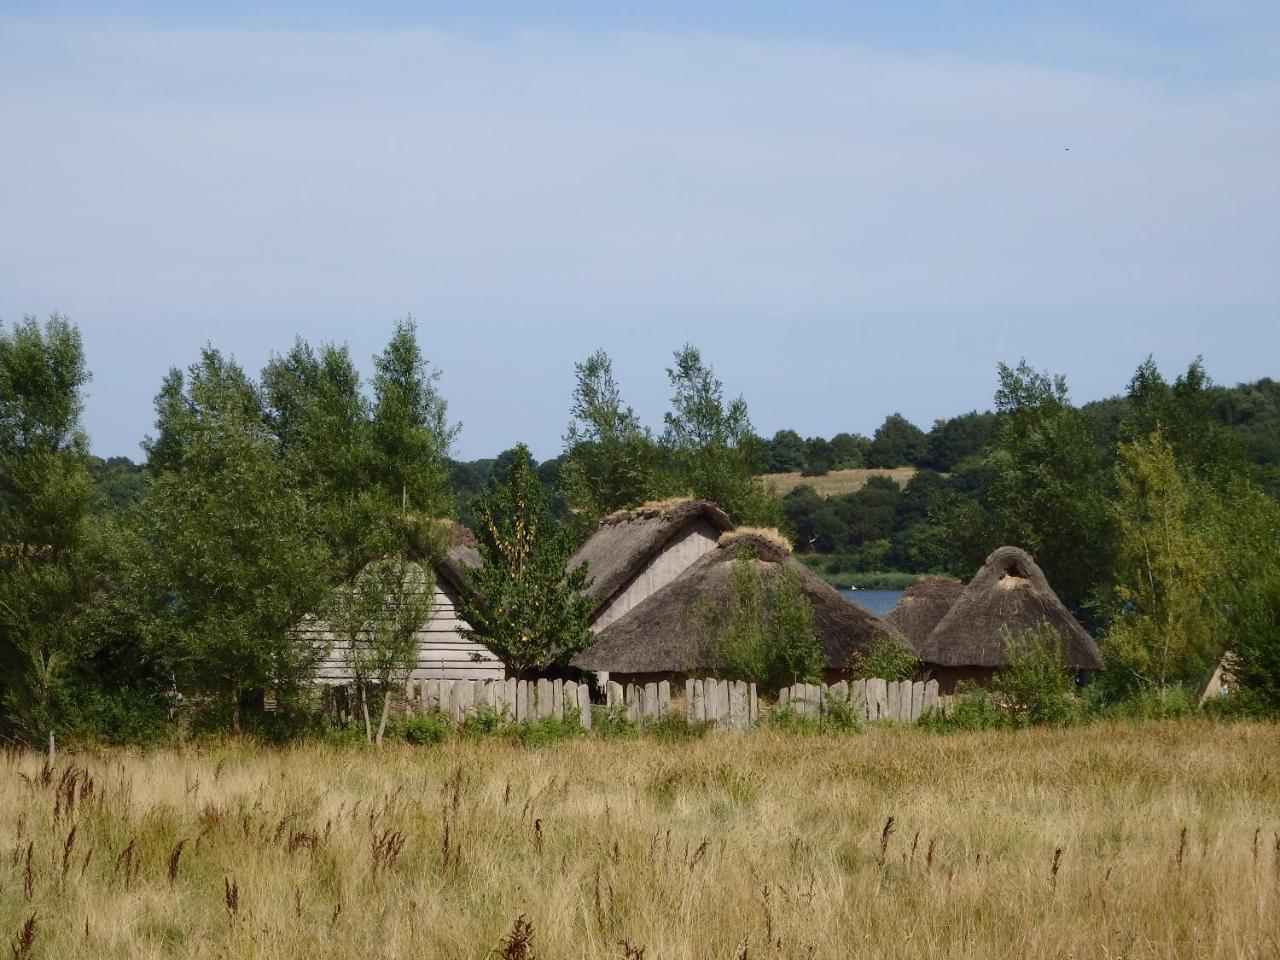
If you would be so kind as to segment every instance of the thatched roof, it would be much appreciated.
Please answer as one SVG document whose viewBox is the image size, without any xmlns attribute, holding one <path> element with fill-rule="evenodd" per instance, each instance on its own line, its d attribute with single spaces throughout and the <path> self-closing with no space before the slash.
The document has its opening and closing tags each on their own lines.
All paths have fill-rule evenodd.
<svg viewBox="0 0 1280 960">
<path fill-rule="evenodd" d="M 572 665 L 581 669 L 629 673 L 701 673 L 715 671 L 725 666 L 716 655 L 714 634 L 707 624 L 707 611 L 723 607 L 730 601 L 733 562 L 742 547 L 750 548 L 767 589 L 785 567 L 794 573 L 801 589 L 813 607 L 815 626 L 829 669 L 843 668 L 854 651 L 866 651 L 877 639 L 891 632 L 877 617 L 850 601 L 790 555 L 788 549 L 774 538 L 755 533 L 725 535 L 717 548 L 702 556 L 674 580 L 602 630 L 598 643 L 573 658 Z"/>
<path fill-rule="evenodd" d="M 1089 670 L 1102 669 L 1102 657 L 1095 642 L 1053 592 L 1043 572 L 1028 553 L 1018 548 L 1005 546 L 992 553 L 932 632 L 919 646 L 918 653 L 924 663 L 955 667 L 1001 667 L 1008 663 L 1003 639 L 1006 631 L 1015 635 L 1044 621 L 1063 638 L 1064 661 L 1071 668 Z"/>
<path fill-rule="evenodd" d="M 469 590 L 467 571 L 480 565 L 481 561 L 474 534 L 460 523 L 451 522 L 449 532 L 449 542 L 443 554 L 435 558 L 433 564 L 438 572 L 456 589 L 461 591 Z"/>
<path fill-rule="evenodd" d="M 591 582 L 587 592 L 600 606 L 611 599 L 669 542 L 691 523 L 703 518 L 719 532 L 733 530 L 733 524 L 722 509 L 708 500 L 676 499 L 643 505 L 632 510 L 616 512 L 602 520 L 595 532 L 569 560 L 568 568 L 573 569 L 586 561 Z"/>
<path fill-rule="evenodd" d="M 947 577 L 926 577 L 908 587 L 885 619 L 888 624 L 899 631 L 913 649 L 917 650 L 949 610 L 964 589 L 962 581 Z"/>
</svg>

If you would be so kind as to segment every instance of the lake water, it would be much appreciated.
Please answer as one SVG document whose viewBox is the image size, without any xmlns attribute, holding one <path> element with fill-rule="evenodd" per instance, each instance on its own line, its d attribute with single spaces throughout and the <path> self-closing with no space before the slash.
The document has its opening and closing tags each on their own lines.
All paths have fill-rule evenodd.
<svg viewBox="0 0 1280 960">
<path fill-rule="evenodd" d="M 868 610 L 879 617 L 884 617 L 889 613 L 903 592 L 898 590 L 886 590 L 860 589 L 841 591 L 844 596 Z"/>
</svg>

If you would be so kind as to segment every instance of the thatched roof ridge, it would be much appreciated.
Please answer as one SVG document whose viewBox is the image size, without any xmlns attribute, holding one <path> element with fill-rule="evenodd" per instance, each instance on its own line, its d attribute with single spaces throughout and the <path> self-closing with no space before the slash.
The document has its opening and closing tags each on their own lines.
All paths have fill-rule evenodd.
<svg viewBox="0 0 1280 960">
<path fill-rule="evenodd" d="M 919 646 L 918 653 L 923 662 L 942 666 L 999 668 L 1007 664 L 1004 636 L 1006 631 L 1015 635 L 1044 621 L 1063 638 L 1064 661 L 1072 669 L 1095 670 L 1102 668 L 1102 657 L 1094 640 L 1067 609 L 1051 588 L 1043 572 L 1027 552 L 1016 547 L 1004 546 L 994 550 L 936 627 Z"/>
<path fill-rule="evenodd" d="M 706 611 L 725 605 L 730 596 L 733 561 L 743 547 L 749 548 L 767 586 L 785 569 L 792 571 L 814 611 L 815 629 L 823 649 L 828 669 L 843 669 L 854 651 L 864 652 L 878 639 L 893 632 L 880 619 L 849 600 L 794 558 L 774 537 L 748 533 L 728 539 L 693 563 L 681 575 L 601 631 L 598 643 L 574 657 L 571 664 L 582 669 L 629 673 L 708 673 L 724 668 L 715 651 L 715 639 L 706 621 Z"/>
<path fill-rule="evenodd" d="M 948 577 L 926 577 L 909 586 L 904 592 L 886 618 L 886 622 L 901 633 L 913 649 L 918 649 L 946 614 L 965 588 L 960 580 Z"/>
<path fill-rule="evenodd" d="M 586 593 L 602 605 L 613 597 L 669 542 L 691 523 L 703 518 L 720 533 L 733 530 L 734 526 L 725 512 L 711 501 L 682 498 L 649 503 L 631 510 L 615 512 L 602 520 L 594 533 L 569 560 L 567 568 L 572 569 L 586 561 L 592 582 Z"/>
</svg>

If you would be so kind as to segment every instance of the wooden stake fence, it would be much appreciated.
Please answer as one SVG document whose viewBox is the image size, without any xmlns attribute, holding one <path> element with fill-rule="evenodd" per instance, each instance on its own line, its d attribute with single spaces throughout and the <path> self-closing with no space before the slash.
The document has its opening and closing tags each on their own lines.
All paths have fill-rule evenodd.
<svg viewBox="0 0 1280 960">
<path fill-rule="evenodd" d="M 411 709 L 440 710 L 459 722 L 485 709 L 509 722 L 523 723 L 550 718 L 561 720 L 575 712 L 583 729 L 592 729 L 592 707 L 588 684 L 542 678 L 535 680 L 453 680 L 433 679 L 410 683 L 407 692 Z M 915 723 L 927 712 L 948 710 L 951 698 L 940 696 L 937 682 L 866 680 L 830 684 L 797 684 L 781 689 L 775 710 L 787 710 L 800 717 L 819 719 L 838 712 L 866 722 L 889 721 Z M 755 684 L 711 678 L 689 678 L 684 683 L 684 716 L 689 723 L 711 723 L 722 729 L 743 730 L 755 725 L 762 715 Z M 641 684 L 606 683 L 605 708 L 638 723 L 651 722 L 672 714 L 672 686 L 666 680 Z"/>
</svg>

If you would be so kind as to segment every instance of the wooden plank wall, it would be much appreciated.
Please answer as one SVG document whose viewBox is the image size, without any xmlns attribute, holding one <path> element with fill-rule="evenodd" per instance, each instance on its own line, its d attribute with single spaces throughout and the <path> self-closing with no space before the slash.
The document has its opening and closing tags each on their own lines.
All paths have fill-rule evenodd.
<svg viewBox="0 0 1280 960">
<path fill-rule="evenodd" d="M 452 585 L 437 575 L 434 586 L 431 618 L 420 632 L 417 663 L 410 676 L 411 682 L 431 678 L 457 680 L 496 680 L 505 678 L 505 666 L 486 647 L 459 634 L 457 629 L 466 625 L 458 613 L 458 596 Z M 328 655 L 322 660 L 317 673 L 318 682 L 334 685 L 349 683 L 353 679 L 347 652 L 347 642 L 334 637 L 327 622 L 311 621 L 301 626 L 296 633 L 301 641 L 328 645 Z"/>
</svg>

